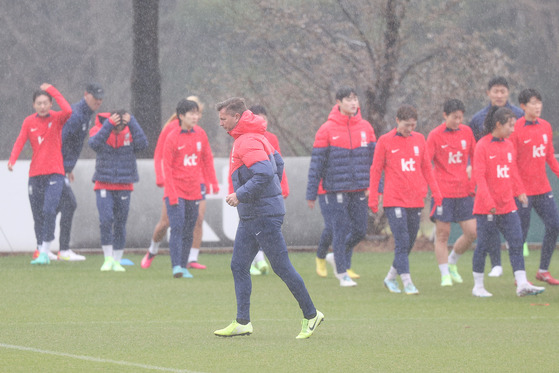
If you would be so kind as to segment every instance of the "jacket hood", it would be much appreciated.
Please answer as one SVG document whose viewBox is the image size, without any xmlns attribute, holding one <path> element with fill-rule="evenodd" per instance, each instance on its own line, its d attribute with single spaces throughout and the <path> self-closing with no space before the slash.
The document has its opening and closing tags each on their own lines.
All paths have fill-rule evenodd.
<svg viewBox="0 0 559 373">
<path fill-rule="evenodd" d="M 337 124 L 341 124 L 346 125 L 348 122 L 348 118 L 350 124 L 354 124 L 359 122 L 362 120 L 360 108 L 358 108 L 357 112 L 354 116 L 350 117 L 341 113 L 339 109 L 339 108 L 338 104 L 334 105 L 328 117 L 328 120 L 336 123 Z"/>
<path fill-rule="evenodd" d="M 265 134 L 267 125 L 265 120 L 261 117 L 252 113 L 250 110 L 246 110 L 242 115 L 240 119 L 235 128 L 228 132 L 232 137 L 236 139 L 240 136 L 247 133 L 254 133 Z"/>
</svg>

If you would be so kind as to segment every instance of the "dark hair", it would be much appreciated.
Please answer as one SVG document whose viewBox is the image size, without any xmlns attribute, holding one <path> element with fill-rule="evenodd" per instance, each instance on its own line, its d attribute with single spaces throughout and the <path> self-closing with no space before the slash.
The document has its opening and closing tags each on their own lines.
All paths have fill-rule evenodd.
<svg viewBox="0 0 559 373">
<path fill-rule="evenodd" d="M 258 104 L 250 107 L 249 110 L 253 113 L 257 115 L 262 115 L 260 114 L 267 116 L 267 112 L 264 106 Z"/>
<path fill-rule="evenodd" d="M 197 103 L 194 101 L 185 99 L 181 99 L 177 105 L 176 110 L 177 117 L 182 114 L 183 115 L 191 111 L 199 111 L 199 107 Z M 180 117 L 179 120 L 180 122 Z"/>
<path fill-rule="evenodd" d="M 527 104 L 530 100 L 533 97 L 537 98 L 540 101 L 542 101 L 542 97 L 540 93 L 537 89 L 529 88 L 521 91 L 518 97 L 519 104 Z"/>
<path fill-rule="evenodd" d="M 50 102 L 52 102 L 52 98 L 51 94 L 50 94 L 44 90 L 36 90 L 33 94 L 33 101 L 31 102 L 35 103 L 36 98 L 43 95 L 47 96 Z"/>
<path fill-rule="evenodd" d="M 342 101 L 344 97 L 345 98 L 349 97 L 352 94 L 358 95 L 357 94 L 355 90 L 356 89 L 346 86 L 338 89 L 336 93 L 336 101 Z"/>
<path fill-rule="evenodd" d="M 122 126 L 120 125 L 125 125 L 128 123 L 123 123 L 122 120 L 123 115 L 127 113 L 126 109 L 121 109 L 110 112 L 112 113 L 110 114 L 113 115 L 115 114 L 119 116 L 119 122 L 117 123 L 115 123 L 115 127 Z"/>
<path fill-rule="evenodd" d="M 404 120 L 413 119 L 417 120 L 418 118 L 417 110 L 412 106 L 410 105 L 403 105 L 397 110 L 396 117 L 399 120 Z"/>
<path fill-rule="evenodd" d="M 465 113 L 465 106 L 463 102 L 461 100 L 457 99 L 450 99 L 445 102 L 443 106 L 443 110 L 446 115 L 448 115 L 456 111 L 462 111 L 462 113 Z"/>
<path fill-rule="evenodd" d="M 489 110 L 484 122 L 484 127 L 486 131 L 486 135 L 492 133 L 496 126 L 497 122 L 503 125 L 511 118 L 516 118 L 515 114 L 510 108 L 504 107 L 492 106 Z"/>
<path fill-rule="evenodd" d="M 237 114 L 237 113 L 242 115 L 247 109 L 244 98 L 234 97 L 226 100 L 222 102 L 216 104 L 216 108 L 218 112 L 226 108 L 226 112 L 231 115 Z"/>
<path fill-rule="evenodd" d="M 489 90 L 494 86 L 498 86 L 498 85 L 506 87 L 508 90 L 509 88 L 509 87 L 507 79 L 501 76 L 496 76 L 489 81 L 488 86 L 488 90 Z"/>
</svg>

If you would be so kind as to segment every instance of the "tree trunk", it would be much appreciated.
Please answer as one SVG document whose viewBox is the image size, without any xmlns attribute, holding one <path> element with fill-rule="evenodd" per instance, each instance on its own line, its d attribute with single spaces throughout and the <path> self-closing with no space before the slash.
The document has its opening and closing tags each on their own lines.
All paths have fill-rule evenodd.
<svg viewBox="0 0 559 373">
<path fill-rule="evenodd" d="M 140 154 L 143 158 L 152 158 L 161 128 L 161 78 L 159 68 L 158 26 L 159 8 L 159 0 L 133 0 L 133 65 L 131 81 L 132 100 L 131 105 L 131 110 L 146 134 L 149 142 L 149 148 Z"/>
</svg>

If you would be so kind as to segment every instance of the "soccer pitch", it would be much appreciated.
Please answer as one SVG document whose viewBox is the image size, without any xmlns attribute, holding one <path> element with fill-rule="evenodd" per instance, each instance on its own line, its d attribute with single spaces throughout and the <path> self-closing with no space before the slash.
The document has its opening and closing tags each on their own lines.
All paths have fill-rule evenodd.
<svg viewBox="0 0 559 373">
<path fill-rule="evenodd" d="M 212 331 L 225 327 L 235 318 L 236 308 L 232 276 L 229 268 L 230 254 L 202 254 L 201 261 L 209 266 L 207 270 L 193 270 L 194 279 L 172 279 L 169 256 L 156 257 L 150 269 L 144 270 L 139 267 L 140 255 L 124 255 L 137 265 L 127 267 L 127 273 L 101 273 L 102 255 L 89 255 L 85 262 L 54 262 L 44 268 L 29 265 L 30 256 L 0 256 L 0 372 L 271 372 L 467 372 L 554 371 L 557 367 L 556 339 L 559 334 L 559 287 L 547 286 L 543 295 L 520 298 L 515 295 L 514 281 L 507 254 L 503 253 L 504 275 L 499 278 L 485 278 L 486 288 L 495 296 L 485 299 L 472 297 L 471 250 L 459 260 L 459 269 L 466 282 L 441 289 L 438 269 L 433 252 L 413 252 L 410 256 L 412 278 L 420 293 L 416 296 L 388 293 L 381 283 L 393 259 L 393 253 L 354 253 L 353 269 L 361 275 L 356 288 L 341 288 L 331 273 L 326 280 L 315 275 L 314 253 L 290 253 L 291 260 L 304 279 L 315 304 L 325 315 L 325 320 L 309 340 L 296 340 L 302 316 L 298 306 L 286 287 L 276 275 L 254 277 L 251 313 L 254 333 L 248 337 L 217 338 Z M 539 251 L 534 251 L 526 260 L 527 275 L 532 282 L 539 263 Z M 558 274 L 559 265 L 556 253 L 551 266 L 552 273 Z"/>
</svg>

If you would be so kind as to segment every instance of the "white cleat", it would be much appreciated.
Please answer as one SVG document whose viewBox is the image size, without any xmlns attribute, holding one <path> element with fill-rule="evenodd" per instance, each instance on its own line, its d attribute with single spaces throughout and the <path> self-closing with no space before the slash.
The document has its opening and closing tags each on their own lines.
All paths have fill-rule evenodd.
<svg viewBox="0 0 559 373">
<path fill-rule="evenodd" d="M 336 267 L 335 259 L 334 258 L 334 254 L 332 253 L 328 253 L 325 258 L 326 261 L 332 266 L 334 274 L 335 275 L 337 276 L 338 274 Z"/>
<path fill-rule="evenodd" d="M 49 259 L 52 261 L 57 261 L 58 259 L 57 255 L 50 251 L 49 250 L 48 255 Z"/>
<path fill-rule="evenodd" d="M 346 274 L 347 275 L 343 276 L 339 279 L 340 281 L 340 286 L 343 287 L 352 287 L 357 286 L 357 283 L 354 281 Z"/>
<path fill-rule="evenodd" d="M 516 292 L 517 296 L 522 297 L 522 296 L 531 295 L 536 295 L 541 293 L 545 291 L 545 287 L 541 287 L 535 286 L 528 282 L 524 284 L 517 287 Z"/>
<path fill-rule="evenodd" d="M 58 255 L 58 260 L 67 261 L 82 261 L 86 260 L 86 257 L 81 255 L 77 254 L 70 249 L 68 250 L 61 250 Z"/>
<path fill-rule="evenodd" d="M 492 296 L 492 294 L 487 291 L 484 287 L 474 287 L 472 291 L 472 295 L 477 297 L 481 297 L 483 298 Z"/>
<path fill-rule="evenodd" d="M 491 277 L 498 277 L 502 276 L 503 272 L 503 270 L 502 266 L 494 266 L 490 272 L 489 272 L 488 276 Z"/>
</svg>

